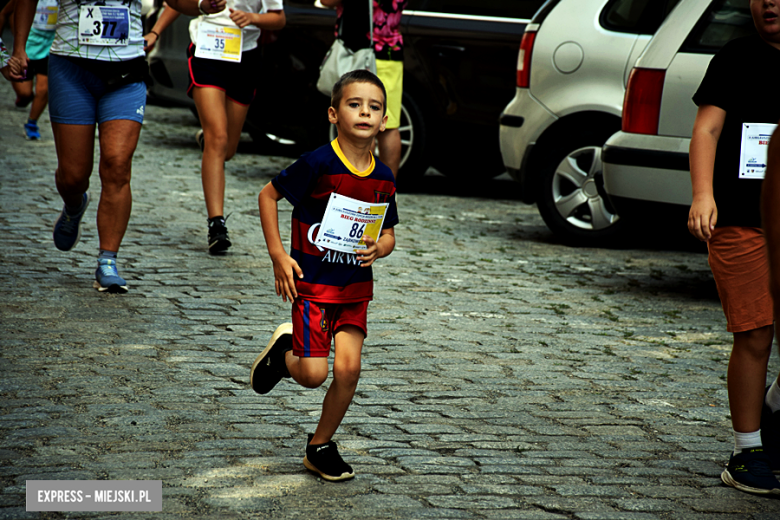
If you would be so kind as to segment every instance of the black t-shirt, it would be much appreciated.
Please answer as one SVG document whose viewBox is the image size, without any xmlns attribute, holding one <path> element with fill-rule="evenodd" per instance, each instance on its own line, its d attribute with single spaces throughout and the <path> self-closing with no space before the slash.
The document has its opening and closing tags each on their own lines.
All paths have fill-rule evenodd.
<svg viewBox="0 0 780 520">
<path fill-rule="evenodd" d="M 757 34 L 733 40 L 724 46 L 711 60 L 705 76 L 693 98 L 695 105 L 714 105 L 726 111 L 725 122 L 718 142 L 714 169 L 713 188 L 715 201 L 718 209 L 718 227 L 730 226 L 761 227 L 760 200 L 762 180 L 739 178 L 742 123 L 768 123 L 777 124 L 780 119 L 780 107 L 773 94 L 780 83 L 780 51 L 762 40 Z"/>
</svg>

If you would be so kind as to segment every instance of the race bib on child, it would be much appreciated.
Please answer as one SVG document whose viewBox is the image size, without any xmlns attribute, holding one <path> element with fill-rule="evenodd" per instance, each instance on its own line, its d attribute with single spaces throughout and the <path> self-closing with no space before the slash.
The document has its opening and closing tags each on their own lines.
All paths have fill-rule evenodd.
<svg viewBox="0 0 780 520">
<path fill-rule="evenodd" d="M 56 30 L 59 9 L 58 0 L 40 0 L 37 5 L 35 17 L 33 23 L 33 27 L 42 31 L 52 31 Z"/>
<path fill-rule="evenodd" d="M 742 126 L 742 134 L 740 154 L 740 162 L 739 179 L 763 179 L 765 175 L 766 166 L 768 155 L 768 146 L 771 135 L 777 127 L 777 124 L 759 123 L 744 123 Z"/>
<path fill-rule="evenodd" d="M 242 43 L 242 28 L 217 25 L 201 20 L 198 29 L 198 34 L 196 45 L 195 56 L 201 58 L 212 59 L 240 63 L 241 59 Z"/>
<path fill-rule="evenodd" d="M 371 236 L 377 242 L 389 203 L 369 203 L 332 193 L 314 245 L 333 250 L 350 253 L 366 248 L 366 244 L 362 239 L 363 235 Z"/>
<path fill-rule="evenodd" d="M 99 46 L 128 46 L 130 22 L 129 7 L 97 6 L 80 6 L 78 36 L 80 44 Z"/>
</svg>

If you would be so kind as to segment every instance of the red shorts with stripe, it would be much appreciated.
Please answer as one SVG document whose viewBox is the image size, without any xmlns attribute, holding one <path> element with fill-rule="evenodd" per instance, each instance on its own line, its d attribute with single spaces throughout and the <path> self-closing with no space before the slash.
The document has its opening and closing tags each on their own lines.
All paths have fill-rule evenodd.
<svg viewBox="0 0 780 520">
<path fill-rule="evenodd" d="M 351 325 L 358 327 L 367 337 L 367 313 L 368 301 L 345 304 L 322 304 L 298 298 L 293 302 L 292 311 L 293 335 L 293 354 L 297 357 L 328 357 L 330 352 L 334 333 L 344 326 Z"/>
<path fill-rule="evenodd" d="M 215 88 L 224 91 L 228 99 L 245 106 L 249 106 L 255 97 L 256 87 L 260 78 L 261 52 L 259 47 L 252 50 L 243 52 L 239 63 L 197 57 L 194 55 L 196 48 L 192 42 L 187 49 L 188 59 L 189 81 L 187 93 L 190 98 L 194 87 Z"/>
</svg>

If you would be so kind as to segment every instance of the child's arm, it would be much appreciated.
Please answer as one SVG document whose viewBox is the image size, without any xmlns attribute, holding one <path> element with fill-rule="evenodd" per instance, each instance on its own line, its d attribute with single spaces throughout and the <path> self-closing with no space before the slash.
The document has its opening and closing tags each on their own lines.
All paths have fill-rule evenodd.
<svg viewBox="0 0 780 520">
<path fill-rule="evenodd" d="M 273 265 L 276 294 L 282 297 L 285 302 L 288 297 L 291 302 L 298 296 L 295 287 L 295 275 L 303 279 L 303 273 L 297 262 L 287 254 L 283 246 L 278 225 L 278 201 L 283 198 L 282 194 L 269 182 L 260 193 L 258 199 L 261 222 L 265 239 Z"/>
<path fill-rule="evenodd" d="M 252 13 L 238 10 L 230 9 L 230 17 L 233 22 L 241 28 L 243 28 L 249 25 L 254 25 L 263 30 L 281 30 L 286 24 L 286 18 L 283 10 L 279 10 L 269 11 L 265 13 Z"/>
<path fill-rule="evenodd" d="M 394 228 L 388 228 L 382 230 L 376 243 L 368 234 L 362 237 L 368 249 L 355 251 L 358 255 L 357 259 L 361 262 L 361 267 L 368 267 L 372 265 L 376 259 L 386 257 L 394 250 L 395 242 Z"/>
<path fill-rule="evenodd" d="M 143 37 L 145 41 L 144 50 L 147 52 L 151 51 L 157 42 L 160 36 L 180 15 L 180 13 L 171 7 L 165 5 L 165 7 L 155 23 L 152 29 L 146 34 Z"/>
<path fill-rule="evenodd" d="M 717 144 L 725 121 L 726 113 L 723 109 L 713 105 L 701 105 L 698 110 L 695 122 L 689 151 L 693 201 L 689 214 L 688 225 L 689 231 L 700 240 L 708 241 L 717 222 L 718 213 L 713 194 L 713 174 Z"/>
</svg>

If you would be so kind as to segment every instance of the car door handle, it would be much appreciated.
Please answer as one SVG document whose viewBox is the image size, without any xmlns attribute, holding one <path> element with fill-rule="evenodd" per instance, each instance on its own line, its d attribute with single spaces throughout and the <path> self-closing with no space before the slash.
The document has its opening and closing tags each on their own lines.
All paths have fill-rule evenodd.
<svg viewBox="0 0 780 520">
<path fill-rule="evenodd" d="M 434 45 L 433 48 L 437 50 L 440 54 L 447 51 L 466 52 L 466 48 L 462 46 L 450 45 Z"/>
</svg>

